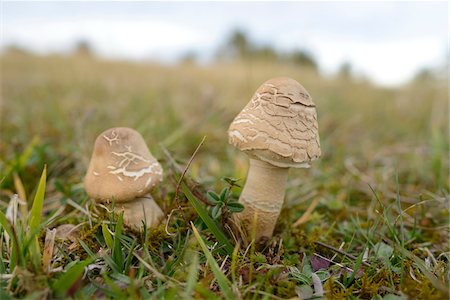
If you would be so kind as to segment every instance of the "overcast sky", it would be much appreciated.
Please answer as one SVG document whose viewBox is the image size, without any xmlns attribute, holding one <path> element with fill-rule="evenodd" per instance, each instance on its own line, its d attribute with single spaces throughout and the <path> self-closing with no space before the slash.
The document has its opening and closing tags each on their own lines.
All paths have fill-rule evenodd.
<svg viewBox="0 0 450 300">
<path fill-rule="evenodd" d="M 122 58 L 136 60 L 157 59 L 167 62 L 174 61 L 188 51 L 195 51 L 204 60 L 209 59 L 231 31 L 237 28 L 243 29 L 254 42 L 273 46 L 281 51 L 308 49 L 316 58 L 325 73 L 334 72 L 345 61 L 350 62 L 358 72 L 365 74 L 379 84 L 394 85 L 409 79 L 422 67 L 443 65 L 449 52 L 448 45 L 449 36 L 448 21 L 449 10 L 447 1 L 428 2 L 93 2 L 2 2 L 2 31 L 1 46 L 16 44 L 44 54 L 50 52 L 66 52 L 71 50 L 76 41 L 83 39 L 90 42 L 98 54 L 108 58 Z"/>
</svg>

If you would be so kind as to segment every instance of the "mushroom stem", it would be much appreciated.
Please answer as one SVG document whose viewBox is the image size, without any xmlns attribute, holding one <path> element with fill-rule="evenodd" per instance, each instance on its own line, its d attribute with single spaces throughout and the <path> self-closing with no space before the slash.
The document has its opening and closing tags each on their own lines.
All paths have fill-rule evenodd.
<svg viewBox="0 0 450 300">
<path fill-rule="evenodd" d="M 141 231 L 143 224 L 142 220 L 147 227 L 151 227 L 157 225 L 163 217 L 163 212 L 153 199 L 150 194 L 146 195 L 146 196 L 134 199 L 133 201 L 115 203 L 114 210 L 116 214 L 120 214 L 123 210 L 123 221 L 124 225 L 130 228 L 135 231 Z"/>
<path fill-rule="evenodd" d="M 242 222 L 250 237 L 252 234 L 253 225 L 257 225 L 255 239 L 258 243 L 263 243 L 272 237 L 274 228 L 282 207 L 285 193 L 285 187 L 288 175 L 288 168 L 283 168 L 277 167 L 265 162 L 255 159 L 250 159 L 250 165 L 246 182 L 239 200 L 245 207 L 244 211 L 236 215 L 238 222 Z M 257 218 L 254 224 L 255 213 Z"/>
</svg>

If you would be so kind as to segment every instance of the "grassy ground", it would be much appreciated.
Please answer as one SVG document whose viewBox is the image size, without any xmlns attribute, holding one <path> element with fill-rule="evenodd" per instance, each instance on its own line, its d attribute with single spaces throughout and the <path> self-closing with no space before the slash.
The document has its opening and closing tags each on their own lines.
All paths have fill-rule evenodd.
<svg viewBox="0 0 450 300">
<path fill-rule="evenodd" d="M 2 56 L 2 83 L 0 161 L 0 209 L 10 221 L 1 215 L 0 246 L 1 300 L 11 297 L 48 298 L 195 298 L 258 299 L 262 298 L 397 299 L 403 298 L 448 299 L 449 271 L 449 193 L 448 88 L 446 80 L 423 79 L 397 89 L 377 88 L 365 81 L 342 78 L 325 78 L 313 71 L 292 66 L 258 62 L 246 63 L 225 63 L 202 67 L 189 64 L 167 67 L 157 65 L 102 61 L 86 57 L 37 57 L 15 53 Z M 247 158 L 227 144 L 226 130 L 230 122 L 249 100 L 256 88 L 265 80 L 280 75 L 292 76 L 305 86 L 317 104 L 323 157 L 311 169 L 291 170 L 284 207 L 273 240 L 263 249 L 237 246 L 228 228 L 226 214 L 217 222 L 212 222 L 205 196 L 208 191 L 219 192 L 229 185 L 224 177 L 240 178 L 239 184 L 244 184 L 247 168 Z M 165 168 L 164 182 L 153 193 L 155 200 L 170 217 L 164 224 L 141 234 L 133 234 L 121 225 L 121 218 L 94 206 L 84 191 L 82 183 L 95 138 L 101 131 L 114 126 L 133 127 L 143 135 L 151 150 Z M 204 135 L 206 139 L 195 156 L 185 177 L 186 186 L 180 190 L 176 204 L 177 180 Z M 232 187 L 233 197 L 239 197 L 240 187 Z M 64 227 L 73 229 L 70 235 L 63 235 Z M 301 224 L 293 229 L 292 224 L 302 217 Z"/>
</svg>

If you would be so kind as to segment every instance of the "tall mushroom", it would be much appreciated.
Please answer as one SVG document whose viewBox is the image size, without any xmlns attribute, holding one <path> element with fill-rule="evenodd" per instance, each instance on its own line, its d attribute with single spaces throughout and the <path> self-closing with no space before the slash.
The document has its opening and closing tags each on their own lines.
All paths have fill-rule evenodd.
<svg viewBox="0 0 450 300">
<path fill-rule="evenodd" d="M 245 207 L 244 211 L 236 215 L 237 221 L 241 222 L 249 234 L 256 215 L 256 241 L 262 243 L 271 237 L 283 204 L 286 183 L 288 175 L 288 168 L 308 168 L 310 161 L 317 159 L 321 154 L 315 105 L 311 97 L 304 87 L 294 80 L 285 76 L 268 80 L 258 88 L 251 100 L 232 122 L 228 130 L 229 138 L 229 143 L 247 154 L 251 160 L 246 182 L 239 200 Z"/>
<path fill-rule="evenodd" d="M 130 128 L 119 127 L 109 129 L 100 134 L 96 139 L 93 152 L 84 182 L 86 191 L 91 198 L 100 203 L 110 203 L 115 200 L 115 213 L 124 212 L 123 223 L 132 230 L 139 231 L 142 227 L 142 220 L 147 227 L 158 224 L 163 217 L 163 212 L 155 202 L 149 193 L 152 188 L 158 185 L 162 179 L 162 167 L 151 154 L 141 135 L 136 131 Z"/>
</svg>

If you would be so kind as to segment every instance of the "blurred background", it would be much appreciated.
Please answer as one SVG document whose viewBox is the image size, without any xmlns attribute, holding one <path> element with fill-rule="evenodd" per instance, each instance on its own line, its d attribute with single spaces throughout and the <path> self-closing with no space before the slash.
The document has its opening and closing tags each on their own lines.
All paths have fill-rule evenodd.
<svg viewBox="0 0 450 300">
<path fill-rule="evenodd" d="M 288 75 L 303 84 L 317 104 L 323 157 L 311 170 L 293 170 L 289 198 L 292 202 L 309 200 L 319 194 L 332 209 L 339 209 L 345 201 L 355 201 L 373 195 L 369 185 L 388 198 L 395 196 L 397 174 L 403 196 L 413 202 L 420 197 L 448 197 L 449 140 L 448 123 L 448 2 L 119 2 L 3 2 L 1 50 L 2 72 L 1 125 L 1 167 L 6 174 L 15 168 L 22 172 L 23 180 L 35 180 L 44 163 L 48 164 L 50 177 L 64 182 L 79 183 L 86 169 L 95 136 L 109 127 L 126 126 L 135 128 L 143 134 L 152 152 L 168 167 L 166 150 L 182 163 L 186 162 L 204 135 L 208 138 L 190 170 L 191 177 L 212 187 L 221 176 L 245 178 L 247 158 L 227 144 L 227 129 L 234 116 L 244 107 L 260 84 L 271 77 Z M 300 184 L 304 176 L 313 176 L 313 180 Z M 5 179 L 2 183 L 7 186 L 12 183 Z"/>
<path fill-rule="evenodd" d="M 181 61 L 189 61 L 207 64 L 219 59 L 254 58 L 267 61 L 286 61 L 316 68 L 327 75 L 339 72 L 353 71 L 357 75 L 365 77 L 378 84 L 390 86 L 404 83 L 425 69 L 442 67 L 448 57 L 448 7 L 446 2 L 387 2 L 383 3 L 371 2 L 348 3 L 344 2 L 324 3 L 298 2 L 218 2 L 186 3 L 180 2 L 158 3 L 115 2 L 91 3 L 76 2 L 60 3 L 36 2 L 32 3 L 6 2 L 3 6 L 3 26 L 2 49 L 15 47 L 41 55 L 56 54 L 69 54 L 75 51 L 88 53 L 106 59 L 121 59 L 139 62 L 154 61 L 166 64 L 175 64 Z"/>
</svg>

